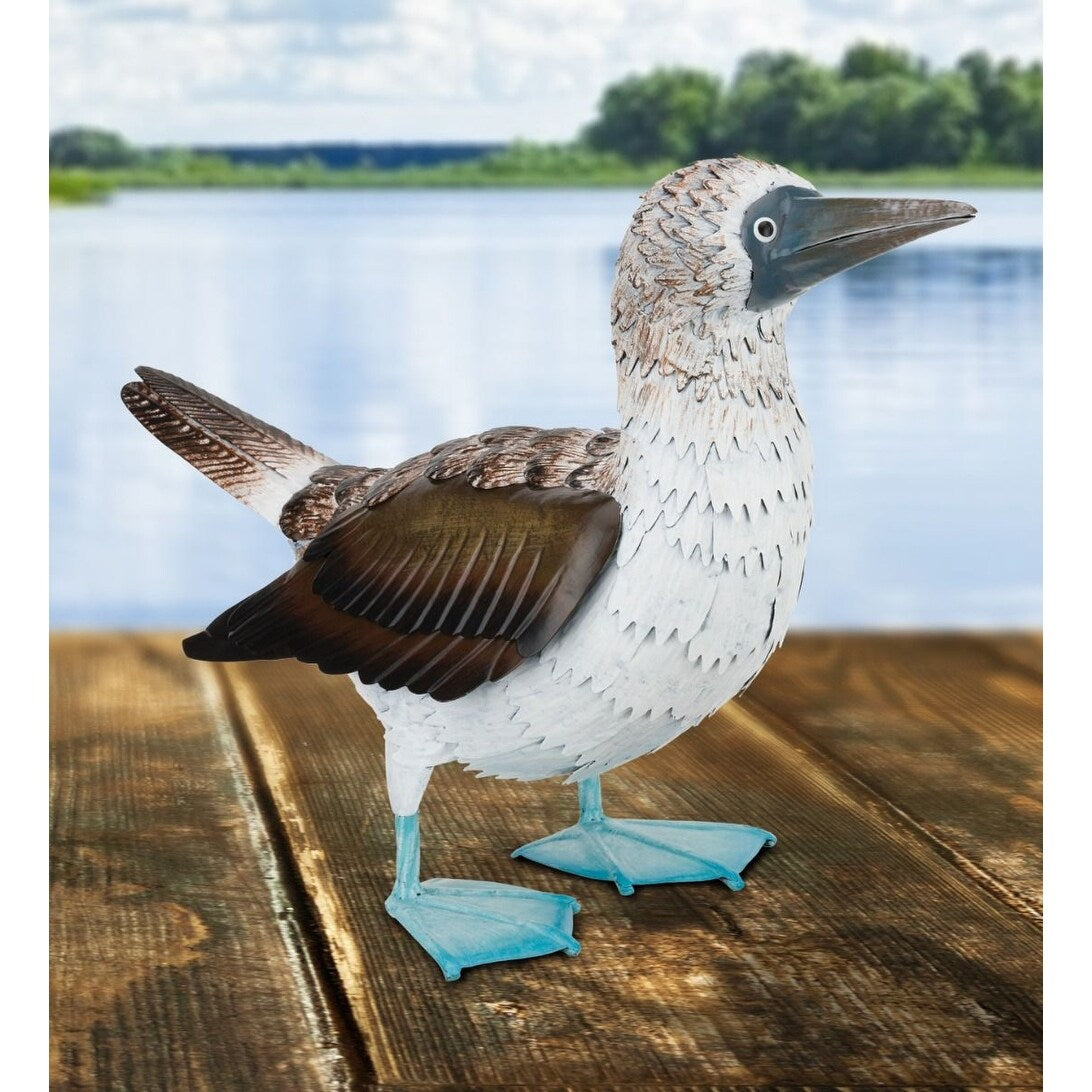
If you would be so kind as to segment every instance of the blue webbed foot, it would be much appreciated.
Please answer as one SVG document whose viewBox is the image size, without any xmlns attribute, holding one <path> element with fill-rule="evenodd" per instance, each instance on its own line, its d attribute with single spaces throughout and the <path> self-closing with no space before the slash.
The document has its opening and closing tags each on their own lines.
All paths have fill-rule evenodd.
<svg viewBox="0 0 1092 1092">
<path fill-rule="evenodd" d="M 579 823 L 556 834 L 521 847 L 512 854 L 550 867 L 588 878 L 613 881 L 622 895 L 632 894 L 635 886 L 720 879 L 736 891 L 745 886 L 740 873 L 764 846 L 774 845 L 775 837 L 765 830 L 732 824 L 604 819 Z"/>
<path fill-rule="evenodd" d="M 509 885 L 477 881 L 432 878 L 419 884 L 417 890 L 406 894 L 392 893 L 385 903 L 388 914 L 397 919 L 440 966 L 448 982 L 459 979 L 462 969 L 482 964 L 539 956 L 561 951 L 574 957 L 581 949 L 572 934 L 573 916 L 580 906 L 571 896 L 551 894 Z"/>
<path fill-rule="evenodd" d="M 438 878 L 420 881 L 420 842 L 417 816 L 396 816 L 396 879 L 393 891 L 384 904 L 388 914 L 400 923 L 440 966 L 447 981 L 458 980 L 463 969 L 483 964 L 539 956 L 562 951 L 574 957 L 581 949 L 572 934 L 573 916 L 581 907 L 571 896 L 547 893 L 516 886 L 479 881 Z"/>
<path fill-rule="evenodd" d="M 615 819 L 603 816 L 597 777 L 581 783 L 581 817 L 578 823 L 555 834 L 520 847 L 513 854 L 556 869 L 592 879 L 612 881 L 622 895 L 631 895 L 637 885 L 721 880 L 734 890 L 743 889 L 742 871 L 763 847 L 775 845 L 776 837 L 764 829 L 741 825 L 703 822 Z"/>
</svg>

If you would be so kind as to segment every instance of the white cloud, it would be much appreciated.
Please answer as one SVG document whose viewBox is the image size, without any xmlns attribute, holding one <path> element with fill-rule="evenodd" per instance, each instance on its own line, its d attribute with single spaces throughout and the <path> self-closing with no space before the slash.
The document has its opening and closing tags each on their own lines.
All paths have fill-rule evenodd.
<svg viewBox="0 0 1092 1092">
<path fill-rule="evenodd" d="M 117 128 L 138 141 L 363 139 L 447 139 L 568 138 L 591 116 L 603 85 L 628 73 L 663 65 L 694 65 L 729 75 L 742 54 L 757 48 L 798 50 L 832 62 L 850 42 L 863 38 L 895 43 L 944 64 L 973 47 L 1026 59 L 1040 55 L 1041 10 L 1036 0 L 889 0 L 782 0 L 774 6 L 748 0 L 305 0 L 52 0 L 52 125 L 87 123 Z"/>
</svg>

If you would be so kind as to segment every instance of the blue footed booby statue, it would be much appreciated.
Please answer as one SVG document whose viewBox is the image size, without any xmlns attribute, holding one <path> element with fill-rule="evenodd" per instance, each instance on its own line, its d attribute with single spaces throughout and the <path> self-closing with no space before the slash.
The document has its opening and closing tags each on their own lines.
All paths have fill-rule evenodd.
<svg viewBox="0 0 1092 1092">
<path fill-rule="evenodd" d="M 800 588 L 812 511 L 810 436 L 788 372 L 784 327 L 797 296 L 824 278 L 914 239 L 969 220 L 976 210 L 951 201 L 825 197 L 787 169 L 741 158 L 697 162 L 660 180 L 643 196 L 619 249 L 611 312 L 618 385 L 617 424 L 602 431 L 506 427 L 443 443 L 388 470 L 341 464 L 183 380 L 149 368 L 122 390 L 124 403 L 146 429 L 224 489 L 280 527 L 297 548 L 295 565 L 183 643 L 191 658 L 223 661 L 293 658 L 348 676 L 384 725 L 387 781 L 396 834 L 396 876 L 386 907 L 454 980 L 468 966 L 563 951 L 576 955 L 573 898 L 478 880 L 420 877 L 418 807 L 434 766 L 454 761 L 485 775 L 528 780 L 561 777 L 579 787 L 578 823 L 516 850 L 516 855 L 632 893 L 636 885 L 720 879 L 736 890 L 745 866 L 774 835 L 749 825 L 607 818 L 600 797 L 600 775 L 668 743 L 745 689 L 783 639 Z"/>
</svg>

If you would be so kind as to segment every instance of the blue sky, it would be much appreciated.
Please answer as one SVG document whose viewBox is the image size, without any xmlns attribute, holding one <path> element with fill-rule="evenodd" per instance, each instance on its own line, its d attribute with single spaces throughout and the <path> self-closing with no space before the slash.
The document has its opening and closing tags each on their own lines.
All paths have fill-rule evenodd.
<svg viewBox="0 0 1092 1092">
<path fill-rule="evenodd" d="M 80 123 L 107 126 L 141 142 L 448 139 L 567 139 L 591 116 L 603 86 L 631 72 L 684 63 L 730 75 L 738 58 L 752 49 L 792 49 L 831 61 L 850 43 L 861 38 L 897 43 L 944 65 L 974 47 L 1026 59 L 1041 57 L 1041 6 L 1036 0 L 554 0 L 51 0 L 51 127 Z"/>
</svg>

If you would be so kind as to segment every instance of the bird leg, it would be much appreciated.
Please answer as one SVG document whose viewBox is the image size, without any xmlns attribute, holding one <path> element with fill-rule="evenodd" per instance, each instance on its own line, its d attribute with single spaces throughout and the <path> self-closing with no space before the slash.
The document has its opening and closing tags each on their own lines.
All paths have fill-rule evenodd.
<svg viewBox="0 0 1092 1092">
<path fill-rule="evenodd" d="M 436 878 L 420 881 L 420 840 L 418 815 L 395 815 L 396 847 L 396 874 L 393 889 L 385 904 L 388 914 L 400 923 L 440 966 L 447 981 L 458 980 L 464 967 L 543 955 L 563 950 L 569 955 L 577 955 L 581 947 L 572 934 L 573 916 L 580 906 L 572 897 L 490 882 Z"/>
<path fill-rule="evenodd" d="M 621 895 L 632 895 L 636 885 L 687 882 L 719 879 L 735 891 L 745 886 L 740 874 L 763 847 L 775 845 L 775 836 L 760 828 L 731 824 L 653 820 L 613 819 L 604 815 L 599 776 L 591 776 L 578 783 L 580 814 L 578 823 L 552 835 L 521 847 L 512 854 L 574 875 L 613 882 Z"/>
</svg>

